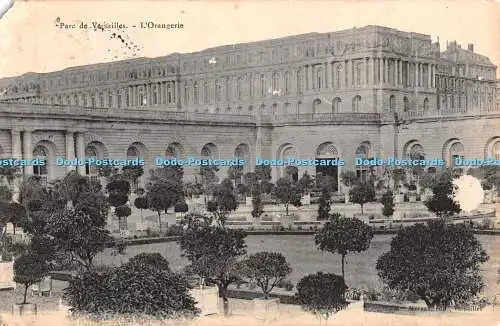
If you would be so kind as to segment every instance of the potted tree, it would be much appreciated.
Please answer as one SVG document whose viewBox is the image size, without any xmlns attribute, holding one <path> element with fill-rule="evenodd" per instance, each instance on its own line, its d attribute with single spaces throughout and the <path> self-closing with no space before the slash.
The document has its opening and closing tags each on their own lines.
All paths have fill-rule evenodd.
<svg viewBox="0 0 500 326">
<path fill-rule="evenodd" d="M 13 246 L 12 239 L 9 235 L 3 234 L 0 237 L 0 289 L 16 289 L 16 284 L 13 280 Z"/>
<path fill-rule="evenodd" d="M 27 313 L 31 313 L 36 314 L 37 308 L 36 304 L 27 303 L 27 293 L 30 286 L 41 281 L 48 271 L 47 264 L 35 255 L 29 253 L 19 256 L 14 263 L 14 281 L 25 286 L 23 301 L 20 303 L 13 304 L 13 315 L 23 315 Z"/>
<path fill-rule="evenodd" d="M 256 284 L 261 290 L 264 296 L 253 300 L 255 317 L 262 320 L 268 320 L 278 318 L 279 298 L 271 298 L 270 294 L 274 287 L 281 283 L 291 272 L 292 270 L 286 259 L 281 253 L 267 252 L 259 252 L 248 257 L 244 262 L 243 275 Z"/>
<path fill-rule="evenodd" d="M 324 324 L 326 325 L 328 318 L 333 314 L 346 307 L 348 303 L 345 299 L 345 294 L 347 287 L 344 281 L 343 277 L 334 274 L 318 272 L 318 273 L 305 276 L 301 279 L 297 285 L 297 291 L 296 298 L 305 311 L 309 311 L 316 315 L 319 319 L 320 325 L 324 319 Z"/>
</svg>

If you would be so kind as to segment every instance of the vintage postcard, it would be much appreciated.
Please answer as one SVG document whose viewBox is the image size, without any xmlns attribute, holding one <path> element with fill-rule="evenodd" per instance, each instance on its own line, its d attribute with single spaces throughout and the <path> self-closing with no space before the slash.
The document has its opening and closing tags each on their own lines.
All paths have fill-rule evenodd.
<svg viewBox="0 0 500 326">
<path fill-rule="evenodd" d="M 500 1 L 281 0 L 273 1 L 62 0 L 42 1 L 1 0 L 0 13 L 0 325 L 178 325 L 500 325 L 500 50 Z"/>
</svg>

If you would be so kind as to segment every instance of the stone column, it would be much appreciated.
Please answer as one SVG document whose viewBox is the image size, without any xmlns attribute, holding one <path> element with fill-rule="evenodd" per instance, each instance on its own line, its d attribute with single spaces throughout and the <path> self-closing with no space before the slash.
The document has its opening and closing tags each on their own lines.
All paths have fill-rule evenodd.
<svg viewBox="0 0 500 326">
<path fill-rule="evenodd" d="M 12 150 L 12 158 L 18 159 L 22 158 L 21 145 L 21 134 L 19 130 L 17 129 L 13 129 L 11 130 Z"/>
<path fill-rule="evenodd" d="M 312 65 L 308 65 L 306 66 L 307 76 L 307 81 L 306 90 L 311 90 L 313 89 L 312 80 Z"/>
<path fill-rule="evenodd" d="M 85 158 L 85 150 L 84 133 L 81 131 L 77 133 L 76 138 L 76 156 L 79 158 Z M 78 165 L 77 170 L 78 174 L 82 176 L 86 174 L 85 167 L 85 165 Z"/>
<path fill-rule="evenodd" d="M 432 86 L 432 73 L 431 75 L 432 66 L 431 64 L 427 64 L 428 79 L 427 88 L 431 88 Z"/>
<path fill-rule="evenodd" d="M 410 68 L 411 70 L 410 64 L 411 63 L 407 62 L 405 64 L 407 68 L 406 71 L 407 76 L 406 81 L 406 86 L 410 86 L 411 85 L 410 80 Z"/>
<path fill-rule="evenodd" d="M 146 97 L 147 105 L 150 106 L 153 104 L 152 99 L 152 85 L 149 83 L 148 82 L 146 89 Z"/>
<path fill-rule="evenodd" d="M 23 132 L 23 140 L 22 138 L 23 146 L 23 159 L 26 160 L 31 160 L 32 158 L 33 151 L 32 144 L 32 131 L 28 129 Z M 28 165 L 24 167 L 24 174 L 27 175 L 32 175 L 33 173 L 33 167 L 32 165 Z"/>
<path fill-rule="evenodd" d="M 384 79 L 384 65 L 383 58 L 379 58 L 377 59 L 379 62 L 379 84 L 381 84 L 382 86 Z"/>
<path fill-rule="evenodd" d="M 347 60 L 346 69 L 345 68 L 346 78 L 346 88 L 351 88 L 353 84 L 353 69 L 352 60 Z"/>
<path fill-rule="evenodd" d="M 376 65 L 375 62 L 375 58 L 371 57 L 369 59 L 370 63 L 370 67 L 369 72 L 370 78 L 369 78 L 371 86 L 375 84 L 375 69 Z"/>
<path fill-rule="evenodd" d="M 130 106 L 135 107 L 136 105 L 136 87 L 137 86 L 133 85 L 131 87 L 131 101 Z"/>
<path fill-rule="evenodd" d="M 66 142 L 66 159 L 71 160 L 75 159 L 75 154 L 74 139 L 74 135 L 73 131 L 69 130 L 66 133 L 65 144 Z M 74 171 L 76 166 L 72 165 L 73 166 L 68 165 L 67 168 L 68 172 L 70 171 Z"/>
<path fill-rule="evenodd" d="M 12 129 L 11 132 L 12 155 L 11 155 L 13 159 L 21 159 L 22 157 L 21 138 L 21 134 L 19 130 L 17 129 Z M 18 202 L 19 196 L 19 186 L 20 186 L 19 182 L 20 180 L 16 178 L 13 183 L 13 200 L 17 202 Z"/>
<path fill-rule="evenodd" d="M 367 86 L 369 82 L 369 77 L 367 75 L 368 71 L 369 73 L 368 64 L 368 58 L 365 57 L 364 59 L 363 72 L 363 77 L 362 79 L 363 85 Z"/>
<path fill-rule="evenodd" d="M 413 86 L 418 87 L 419 83 L 419 64 L 417 63 L 415 63 L 415 85 Z"/>
<path fill-rule="evenodd" d="M 385 58 L 384 61 L 384 80 L 385 84 L 388 84 L 389 80 L 389 58 Z"/>
<path fill-rule="evenodd" d="M 425 64 L 421 63 L 419 65 L 419 73 L 420 85 L 421 87 L 425 86 L 423 84 L 423 65 Z"/>
<path fill-rule="evenodd" d="M 430 69 L 430 78 L 431 82 L 430 87 L 433 88 L 435 87 L 435 66 L 436 65 L 432 64 L 430 66 L 431 71 Z"/>
<path fill-rule="evenodd" d="M 398 84 L 401 86 L 403 84 L 402 79 L 403 81 L 402 74 L 403 76 L 402 61 L 400 58 L 398 61 Z"/>
<path fill-rule="evenodd" d="M 398 86 L 399 85 L 398 80 L 399 79 L 398 77 L 399 73 L 398 68 L 399 68 L 398 64 L 398 60 L 396 59 L 394 59 L 393 62 L 393 69 L 394 67 L 393 76 L 393 82 L 394 86 Z"/>
<path fill-rule="evenodd" d="M 327 62 L 326 65 L 326 74 L 325 78 L 326 84 L 326 88 L 331 88 L 333 87 L 332 72 L 332 64 L 331 62 Z"/>
</svg>

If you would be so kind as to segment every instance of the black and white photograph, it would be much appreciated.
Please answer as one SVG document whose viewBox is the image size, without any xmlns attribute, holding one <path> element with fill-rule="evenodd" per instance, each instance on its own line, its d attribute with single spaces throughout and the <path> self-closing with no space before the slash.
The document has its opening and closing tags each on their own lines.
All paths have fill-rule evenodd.
<svg viewBox="0 0 500 326">
<path fill-rule="evenodd" d="M 63 0 L 36 1 L 4 0 L 0 4 L 0 325 L 483 325 L 500 326 L 500 61 L 500 1 L 316 1 L 294 0 L 263 1 Z"/>
</svg>

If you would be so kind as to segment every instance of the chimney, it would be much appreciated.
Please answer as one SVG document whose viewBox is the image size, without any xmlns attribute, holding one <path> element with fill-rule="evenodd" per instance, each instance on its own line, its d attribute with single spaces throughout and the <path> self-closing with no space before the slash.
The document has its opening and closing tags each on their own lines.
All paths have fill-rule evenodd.
<svg viewBox="0 0 500 326">
<path fill-rule="evenodd" d="M 474 52 L 474 44 L 470 43 L 468 45 L 468 49 L 470 52 Z"/>
</svg>

